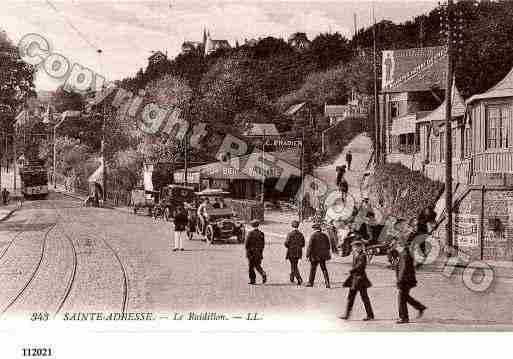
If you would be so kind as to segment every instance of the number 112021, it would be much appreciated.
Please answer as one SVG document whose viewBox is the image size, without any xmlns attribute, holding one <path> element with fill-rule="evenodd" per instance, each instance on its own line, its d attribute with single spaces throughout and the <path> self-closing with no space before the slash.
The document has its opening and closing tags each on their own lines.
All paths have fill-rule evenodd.
<svg viewBox="0 0 513 359">
<path fill-rule="evenodd" d="M 48 357 L 52 356 L 52 352 L 51 348 L 23 348 L 22 351 L 23 357 Z"/>
</svg>

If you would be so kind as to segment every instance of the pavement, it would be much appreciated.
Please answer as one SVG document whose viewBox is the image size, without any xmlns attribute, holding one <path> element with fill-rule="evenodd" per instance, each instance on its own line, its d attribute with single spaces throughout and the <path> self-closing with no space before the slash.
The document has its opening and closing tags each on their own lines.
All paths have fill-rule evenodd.
<svg viewBox="0 0 513 359">
<path fill-rule="evenodd" d="M 160 330 L 205 330 L 338 331 L 513 330 L 513 278 L 499 277 L 487 292 L 476 292 L 468 289 L 463 282 L 462 271 L 458 269 L 450 276 L 434 271 L 421 270 L 417 274 L 419 285 L 411 293 L 428 307 L 424 317 L 404 326 L 395 326 L 397 307 L 394 271 L 387 268 L 375 257 L 368 267 L 368 275 L 373 285 L 369 292 L 377 320 L 370 323 L 359 321 L 365 316 L 360 300 L 356 301 L 352 320 L 343 321 L 336 318 L 344 311 L 347 289 L 341 287 L 352 264 L 338 259 L 327 262 L 333 289 L 325 289 L 320 271 L 314 288 L 299 287 L 289 282 L 289 265 L 285 259 L 284 239 L 267 235 L 263 265 L 269 276 L 269 283 L 247 286 L 247 265 L 243 246 L 233 241 L 209 245 L 196 237 L 191 241 L 185 240 L 183 252 L 172 252 L 174 232 L 168 222 L 108 209 L 83 207 L 78 199 L 52 192 L 48 200 L 27 201 L 15 216 L 0 224 L 0 231 L 8 231 L 9 237 L 0 243 L 0 313 L 15 298 L 6 315 L 28 318 L 32 312 L 48 311 L 52 314 L 60 307 L 60 314 L 72 311 L 102 312 L 123 310 L 154 313 L 158 318 L 153 327 Z M 174 313 L 187 313 L 191 312 L 219 312 L 232 319 L 225 321 L 170 321 Z M 236 318 L 255 312 L 263 319 L 249 323 Z M 309 271 L 309 263 L 303 259 L 299 266 L 304 279 Z M 38 274 L 30 280 L 35 267 Z M 116 321 L 116 329 L 124 324 Z"/>
</svg>

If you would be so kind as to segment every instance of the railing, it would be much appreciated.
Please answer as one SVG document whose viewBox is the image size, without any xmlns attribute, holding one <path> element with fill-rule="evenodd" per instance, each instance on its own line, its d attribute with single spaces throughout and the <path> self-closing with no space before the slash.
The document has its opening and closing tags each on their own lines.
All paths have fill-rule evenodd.
<svg viewBox="0 0 513 359">
<path fill-rule="evenodd" d="M 397 150 L 402 153 L 409 154 L 413 154 L 418 152 L 419 150 L 420 152 L 420 148 L 418 145 L 410 144 L 401 144 L 397 145 Z"/>
</svg>

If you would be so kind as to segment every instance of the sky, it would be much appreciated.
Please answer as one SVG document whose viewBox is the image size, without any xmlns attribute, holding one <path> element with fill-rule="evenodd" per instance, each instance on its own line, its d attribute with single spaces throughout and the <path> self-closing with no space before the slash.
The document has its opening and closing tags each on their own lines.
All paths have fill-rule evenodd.
<svg viewBox="0 0 513 359">
<path fill-rule="evenodd" d="M 354 32 L 353 14 L 357 15 L 357 27 L 367 26 L 372 22 L 372 1 L 294 1 L 284 0 L 280 1 L 260 0 L 219 1 L 215 0 L 203 1 L 193 0 L 189 1 L 91 0 L 69 0 L 65 1 L 47 0 L 2 0 L 2 10 L 0 14 L 0 28 L 4 29 L 11 40 L 16 43 L 28 33 L 35 33 L 45 38 L 50 45 L 50 51 L 65 56 L 71 64 L 76 63 L 94 70 L 110 81 L 134 75 L 140 68 L 145 68 L 152 51 L 167 52 L 171 58 L 177 55 L 184 40 L 201 41 L 204 28 L 209 29 L 212 39 L 227 39 L 233 46 L 236 40 L 242 43 L 247 39 L 271 36 L 287 39 L 293 32 L 305 32 L 310 39 L 323 32 L 339 32 L 350 38 Z M 376 21 L 387 19 L 398 23 L 434 9 L 438 1 L 375 0 L 374 4 Z M 63 82 L 51 78 L 40 68 L 36 75 L 35 85 L 37 90 L 53 90 Z M 100 56 L 97 49 L 103 50 Z"/>
</svg>

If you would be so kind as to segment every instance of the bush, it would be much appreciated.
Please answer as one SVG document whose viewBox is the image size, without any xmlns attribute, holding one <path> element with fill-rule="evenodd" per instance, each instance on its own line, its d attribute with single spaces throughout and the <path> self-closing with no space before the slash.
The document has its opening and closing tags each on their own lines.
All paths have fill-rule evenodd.
<svg viewBox="0 0 513 359">
<path fill-rule="evenodd" d="M 418 171 L 412 171 L 400 164 L 394 163 L 387 164 L 378 166 L 375 170 L 374 176 L 369 180 L 368 191 L 371 202 L 376 203 L 380 203 L 386 210 L 386 215 L 391 215 L 399 218 L 408 219 L 415 218 L 421 210 L 430 205 L 434 205 L 443 192 L 444 184 L 440 182 L 431 180 L 423 175 Z"/>
</svg>

